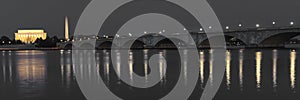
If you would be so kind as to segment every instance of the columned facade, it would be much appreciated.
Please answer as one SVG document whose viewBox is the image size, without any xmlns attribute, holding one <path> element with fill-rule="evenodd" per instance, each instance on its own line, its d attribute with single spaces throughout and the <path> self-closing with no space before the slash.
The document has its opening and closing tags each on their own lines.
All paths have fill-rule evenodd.
<svg viewBox="0 0 300 100">
<path fill-rule="evenodd" d="M 15 32 L 15 40 L 19 40 L 27 44 L 32 43 L 33 43 L 39 38 L 43 38 L 41 39 L 45 40 L 47 36 L 47 33 L 43 30 L 18 30 L 16 34 Z"/>
</svg>

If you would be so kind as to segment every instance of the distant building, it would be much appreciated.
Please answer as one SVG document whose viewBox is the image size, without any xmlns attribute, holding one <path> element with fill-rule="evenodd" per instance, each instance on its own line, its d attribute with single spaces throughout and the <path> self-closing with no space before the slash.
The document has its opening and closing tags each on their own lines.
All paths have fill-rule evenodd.
<svg viewBox="0 0 300 100">
<path fill-rule="evenodd" d="M 47 34 L 44 30 L 40 29 L 21 29 L 16 32 L 18 33 L 15 33 L 15 40 L 19 40 L 27 44 L 35 42 L 38 38 L 43 38 L 41 39 L 45 40 L 47 36 Z"/>
</svg>

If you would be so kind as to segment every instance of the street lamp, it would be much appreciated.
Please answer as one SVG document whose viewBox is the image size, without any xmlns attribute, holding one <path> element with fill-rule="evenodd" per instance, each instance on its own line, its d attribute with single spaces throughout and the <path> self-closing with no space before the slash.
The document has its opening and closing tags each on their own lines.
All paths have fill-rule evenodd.
<svg viewBox="0 0 300 100">
<path fill-rule="evenodd" d="M 229 26 L 226 26 L 226 30 L 229 30 Z"/>
<path fill-rule="evenodd" d="M 201 33 L 203 30 L 203 28 L 200 28 Z"/>
<path fill-rule="evenodd" d="M 242 27 L 242 24 L 237 25 L 240 27 Z"/>
<path fill-rule="evenodd" d="M 274 20 L 272 23 L 273 27 L 275 27 L 276 23 Z"/>
<path fill-rule="evenodd" d="M 212 26 L 209 26 L 209 29 L 212 29 Z"/>
<path fill-rule="evenodd" d="M 256 24 L 257 29 L 259 27 L 261 26 L 258 24 Z"/>
<path fill-rule="evenodd" d="M 293 26 L 294 24 L 294 22 L 290 22 L 290 25 Z"/>
</svg>

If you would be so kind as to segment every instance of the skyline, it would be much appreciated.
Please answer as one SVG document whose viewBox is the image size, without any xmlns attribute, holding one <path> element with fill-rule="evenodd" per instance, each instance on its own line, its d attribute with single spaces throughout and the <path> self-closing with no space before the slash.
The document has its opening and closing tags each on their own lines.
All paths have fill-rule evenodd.
<svg viewBox="0 0 300 100">
<path fill-rule="evenodd" d="M 22 28 L 33 28 L 37 27 L 45 29 L 49 34 L 50 37 L 53 36 L 63 37 L 64 29 L 64 22 L 65 16 L 69 17 L 70 36 L 72 36 L 78 19 L 81 13 L 84 8 L 90 1 L 90 0 L 50 0 L 28 0 L 24 1 L 14 0 L 9 0 L 11 1 L 6 1 L 0 4 L 0 12 L 4 12 L 0 16 L 1 19 L 5 19 L 0 22 L 0 36 L 7 36 L 10 38 L 14 38 L 14 33 L 17 29 Z M 300 14 L 297 13 L 297 7 L 300 3 L 300 1 L 290 0 L 279 1 L 267 0 L 262 1 L 260 0 L 228 0 L 224 1 L 208 0 L 210 4 L 219 18 L 222 25 L 224 26 L 228 26 L 231 28 L 237 27 L 239 23 L 243 23 L 243 27 L 255 27 L 256 24 L 260 24 L 261 27 L 266 27 L 271 26 L 274 20 L 278 26 L 284 26 L 289 25 L 289 22 L 293 21 L 296 25 L 300 25 Z"/>
</svg>

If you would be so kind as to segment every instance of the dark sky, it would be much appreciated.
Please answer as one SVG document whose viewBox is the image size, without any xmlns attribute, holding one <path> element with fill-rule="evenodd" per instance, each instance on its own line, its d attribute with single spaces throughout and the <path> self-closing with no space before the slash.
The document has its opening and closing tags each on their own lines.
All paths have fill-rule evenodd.
<svg viewBox="0 0 300 100">
<path fill-rule="evenodd" d="M 64 29 L 64 17 L 67 16 L 69 17 L 71 32 L 72 34 L 74 31 L 75 25 L 79 17 L 85 6 L 87 6 L 90 0 L 1 0 L 0 7 L 0 36 L 6 35 L 13 39 L 15 31 L 19 28 L 41 28 L 45 29 L 50 36 L 56 35 L 59 37 L 63 37 Z M 263 26 L 271 26 L 272 21 L 276 21 L 279 26 L 284 26 L 288 25 L 290 21 L 294 21 L 296 25 L 300 25 L 300 0 L 208 0 L 208 1 L 215 11 L 221 22 L 222 26 L 228 25 L 232 27 L 237 25 L 238 23 L 242 23 L 248 27 L 254 27 L 257 22 Z"/>
</svg>

